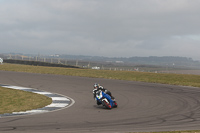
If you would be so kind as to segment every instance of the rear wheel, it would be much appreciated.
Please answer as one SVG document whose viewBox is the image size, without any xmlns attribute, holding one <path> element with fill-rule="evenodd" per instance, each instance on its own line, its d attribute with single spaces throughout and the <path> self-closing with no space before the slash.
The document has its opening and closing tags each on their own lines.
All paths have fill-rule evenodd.
<svg viewBox="0 0 200 133">
<path fill-rule="evenodd" d="M 117 108 L 118 105 L 116 101 L 114 101 L 114 103 L 113 107 L 116 108 Z"/>
</svg>

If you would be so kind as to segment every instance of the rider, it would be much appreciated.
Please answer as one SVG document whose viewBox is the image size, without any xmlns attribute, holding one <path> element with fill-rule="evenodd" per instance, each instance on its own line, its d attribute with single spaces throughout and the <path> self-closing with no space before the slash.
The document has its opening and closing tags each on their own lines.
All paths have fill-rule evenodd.
<svg viewBox="0 0 200 133">
<path fill-rule="evenodd" d="M 111 96 L 111 99 L 114 99 L 114 97 L 112 96 L 110 91 L 109 91 L 99 84 L 95 83 L 94 85 L 93 94 L 95 99 L 96 95 L 96 92 L 100 90 L 107 94 Z M 102 104 L 97 101 L 98 106 L 100 104 Z"/>
</svg>

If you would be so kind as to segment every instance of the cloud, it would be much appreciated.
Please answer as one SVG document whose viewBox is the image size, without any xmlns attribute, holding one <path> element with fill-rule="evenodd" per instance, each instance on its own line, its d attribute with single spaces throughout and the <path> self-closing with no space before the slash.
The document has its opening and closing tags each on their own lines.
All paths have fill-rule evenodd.
<svg viewBox="0 0 200 133">
<path fill-rule="evenodd" d="M 117 0 L 104 1 L 78 0 L 26 0 L 14 0 L 4 1 L 0 0 L 0 15 L 1 19 L 0 24 L 0 33 L 1 45 L 6 46 L 2 48 L 1 47 L 0 52 L 42 53 L 49 54 L 59 53 L 62 54 L 72 54 L 87 55 L 110 56 L 127 57 L 134 56 L 186 56 L 198 58 L 200 55 L 196 47 L 198 47 L 200 32 L 198 28 L 200 25 L 200 10 L 198 6 L 200 1 L 196 0 L 147 0 L 143 1 L 139 0 L 127 0 L 123 1 Z"/>
</svg>

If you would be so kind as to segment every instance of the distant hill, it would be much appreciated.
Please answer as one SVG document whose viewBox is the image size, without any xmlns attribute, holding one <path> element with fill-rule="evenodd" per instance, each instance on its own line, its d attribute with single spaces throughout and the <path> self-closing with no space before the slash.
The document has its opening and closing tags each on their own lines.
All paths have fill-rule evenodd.
<svg viewBox="0 0 200 133">
<path fill-rule="evenodd" d="M 74 55 L 57 54 L 53 55 L 32 55 L 17 53 L 18 54 L 13 53 L 11 54 L 0 54 L 0 58 L 11 59 L 20 59 L 25 60 L 25 56 L 26 58 L 27 56 L 29 61 L 32 57 L 35 61 L 35 59 L 44 58 L 45 60 L 49 59 L 66 60 L 69 65 L 70 61 L 70 60 L 80 64 L 81 61 L 84 65 L 88 64 L 89 61 L 91 65 L 96 63 L 101 66 L 103 65 L 112 66 L 136 66 L 140 65 L 157 66 L 183 68 L 187 68 L 200 69 L 200 61 L 196 61 L 191 58 L 186 57 L 170 56 L 164 56 L 160 57 L 156 56 L 142 57 L 112 57 L 94 56 Z"/>
<path fill-rule="evenodd" d="M 74 60 L 91 61 L 103 62 L 116 63 L 132 64 L 135 65 L 151 65 L 168 66 L 174 67 L 177 66 L 186 66 L 191 67 L 200 68 L 200 62 L 198 61 L 196 61 L 191 58 L 185 57 L 167 56 L 160 57 L 156 56 L 142 57 L 111 57 L 91 56 L 73 55 L 59 55 L 59 58 L 69 59 Z"/>
</svg>

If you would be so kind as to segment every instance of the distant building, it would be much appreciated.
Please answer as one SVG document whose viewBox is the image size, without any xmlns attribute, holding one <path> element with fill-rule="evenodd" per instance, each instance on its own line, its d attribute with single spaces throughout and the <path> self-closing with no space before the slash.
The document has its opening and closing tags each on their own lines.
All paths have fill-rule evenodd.
<svg viewBox="0 0 200 133">
<path fill-rule="evenodd" d="M 95 66 L 91 68 L 94 69 L 99 70 L 101 68 L 97 66 Z"/>
<path fill-rule="evenodd" d="M 122 61 L 114 61 L 117 63 L 125 63 Z"/>
<path fill-rule="evenodd" d="M 50 57 L 60 57 L 60 55 L 58 54 L 53 54 L 55 55 L 50 55 Z"/>
</svg>

